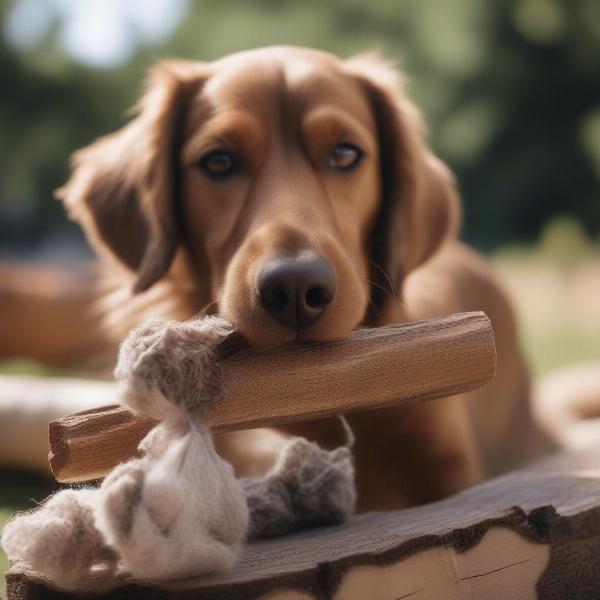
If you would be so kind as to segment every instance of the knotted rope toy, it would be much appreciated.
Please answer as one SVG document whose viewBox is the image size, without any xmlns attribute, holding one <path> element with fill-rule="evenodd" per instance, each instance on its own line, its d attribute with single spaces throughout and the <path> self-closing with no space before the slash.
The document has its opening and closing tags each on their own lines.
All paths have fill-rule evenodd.
<svg viewBox="0 0 600 600">
<path fill-rule="evenodd" d="M 283 534 L 302 527 L 343 522 L 353 513 L 356 498 L 350 432 L 348 445 L 329 452 L 302 438 L 291 438 L 283 448 L 273 469 L 262 478 L 236 480 L 232 467 L 216 454 L 209 429 L 202 422 L 202 409 L 219 402 L 222 392 L 219 361 L 241 341 L 231 325 L 217 316 L 180 323 L 151 320 L 130 333 L 121 346 L 115 374 L 121 403 L 136 415 L 149 417 L 159 422 L 138 445 L 142 456 L 117 465 L 98 488 L 65 489 L 48 498 L 37 510 L 16 515 L 4 528 L 1 542 L 10 560 L 24 569 L 42 573 L 58 588 L 75 591 L 110 587 L 128 576 L 155 581 L 227 572 L 232 569 L 244 539 Z"/>
</svg>

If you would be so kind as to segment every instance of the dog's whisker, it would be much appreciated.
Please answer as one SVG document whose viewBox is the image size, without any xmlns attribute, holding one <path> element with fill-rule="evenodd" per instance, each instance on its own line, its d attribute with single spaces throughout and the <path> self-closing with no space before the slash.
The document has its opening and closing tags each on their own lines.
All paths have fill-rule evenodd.
<svg viewBox="0 0 600 600">
<path fill-rule="evenodd" d="M 368 303 L 371 308 L 376 315 L 379 313 L 379 307 L 374 303 L 372 299 L 369 298 Z"/>
<path fill-rule="evenodd" d="M 395 297 L 396 293 L 395 287 L 393 284 L 390 278 L 383 268 L 374 261 L 371 259 L 368 260 L 369 264 L 373 266 L 382 274 L 386 281 L 393 296 L 394 295 Z"/>
<path fill-rule="evenodd" d="M 363 282 L 369 285 L 372 285 L 380 289 L 387 295 L 391 298 L 393 298 L 394 297 L 390 290 L 388 289 L 384 286 L 378 283 L 371 280 L 368 280 Z"/>
<path fill-rule="evenodd" d="M 214 306 L 218 304 L 218 300 L 214 300 L 205 305 L 205 306 L 198 311 L 197 315 L 200 316 L 206 316 L 207 312 Z"/>
</svg>

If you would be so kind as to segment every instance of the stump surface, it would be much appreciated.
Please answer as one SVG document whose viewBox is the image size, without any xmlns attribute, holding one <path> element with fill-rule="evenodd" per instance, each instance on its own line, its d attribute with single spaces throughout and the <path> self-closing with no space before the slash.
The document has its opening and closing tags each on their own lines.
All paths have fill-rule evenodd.
<svg viewBox="0 0 600 600">
<path fill-rule="evenodd" d="M 88 597 L 116 600 L 251 599 L 274 600 L 362 600 L 490 598 L 590 599 L 600 597 L 600 450 L 599 446 L 575 452 L 561 453 L 529 468 L 494 479 L 443 501 L 411 509 L 358 515 L 345 525 L 306 531 L 281 538 L 252 543 L 245 547 L 236 570 L 227 576 L 173 582 L 156 586 L 151 582 L 128 582 L 116 589 L 89 596 L 68 594 L 53 590 L 41 575 L 12 569 L 7 575 L 8 600 L 71 600 Z"/>
</svg>

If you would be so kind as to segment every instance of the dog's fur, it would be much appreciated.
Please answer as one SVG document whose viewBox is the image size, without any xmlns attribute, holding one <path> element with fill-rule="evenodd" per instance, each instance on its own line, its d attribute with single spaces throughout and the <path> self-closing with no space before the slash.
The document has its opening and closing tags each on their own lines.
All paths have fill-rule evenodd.
<svg viewBox="0 0 600 600">
<path fill-rule="evenodd" d="M 408 506 L 446 496 L 539 451 L 542 442 L 534 433 L 528 405 L 528 371 L 520 353 L 512 310 L 485 260 L 456 240 L 460 219 L 459 201 L 451 172 L 426 146 L 422 121 L 395 70 L 372 55 L 343 60 L 319 51 L 282 47 L 239 53 L 210 64 L 170 60 L 155 67 L 135 118 L 119 131 L 100 140 L 75 155 L 73 176 L 59 193 L 73 217 L 80 221 L 96 249 L 109 260 L 111 270 L 123 272 L 122 289 L 133 287 L 134 297 L 127 301 L 126 329 L 144 314 L 166 314 L 186 318 L 205 308 L 232 320 L 255 346 L 268 347 L 294 340 L 329 340 L 346 336 L 360 324 L 375 326 L 469 310 L 485 310 L 494 325 L 498 354 L 497 379 L 478 392 L 413 406 L 355 414 L 349 418 L 357 437 L 355 452 L 360 509 Z M 338 281 L 335 296 L 322 317 L 299 332 L 278 323 L 258 302 L 255 277 L 267 261 L 310 251 L 328 259 Z M 265 468 L 279 434 L 257 431 L 220 438 L 219 449 L 243 475 Z M 220 148 L 233 153 L 241 165 L 238 173 L 217 182 L 197 167 L 202 156 Z M 288 427 L 283 433 L 300 433 L 329 447 L 342 440 L 342 431 L 334 419 Z M 350 143 L 362 149 L 364 158 L 352 170 L 340 171 L 329 166 L 329 154 L 338 143 Z"/>
</svg>

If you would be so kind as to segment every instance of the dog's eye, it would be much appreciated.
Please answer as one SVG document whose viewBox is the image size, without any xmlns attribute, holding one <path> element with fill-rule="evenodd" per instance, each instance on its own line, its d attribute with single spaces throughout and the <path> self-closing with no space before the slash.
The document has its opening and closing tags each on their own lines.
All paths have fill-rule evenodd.
<svg viewBox="0 0 600 600">
<path fill-rule="evenodd" d="M 335 168 L 343 170 L 353 168 L 359 161 L 363 154 L 359 148 L 351 144 L 345 143 L 337 145 L 332 151 L 329 158 L 329 165 Z"/>
<path fill-rule="evenodd" d="M 233 173 L 235 169 L 235 163 L 233 157 L 230 153 L 223 151 L 215 151 L 203 156 L 199 163 L 200 168 L 208 175 L 212 177 L 224 177 Z"/>
</svg>

